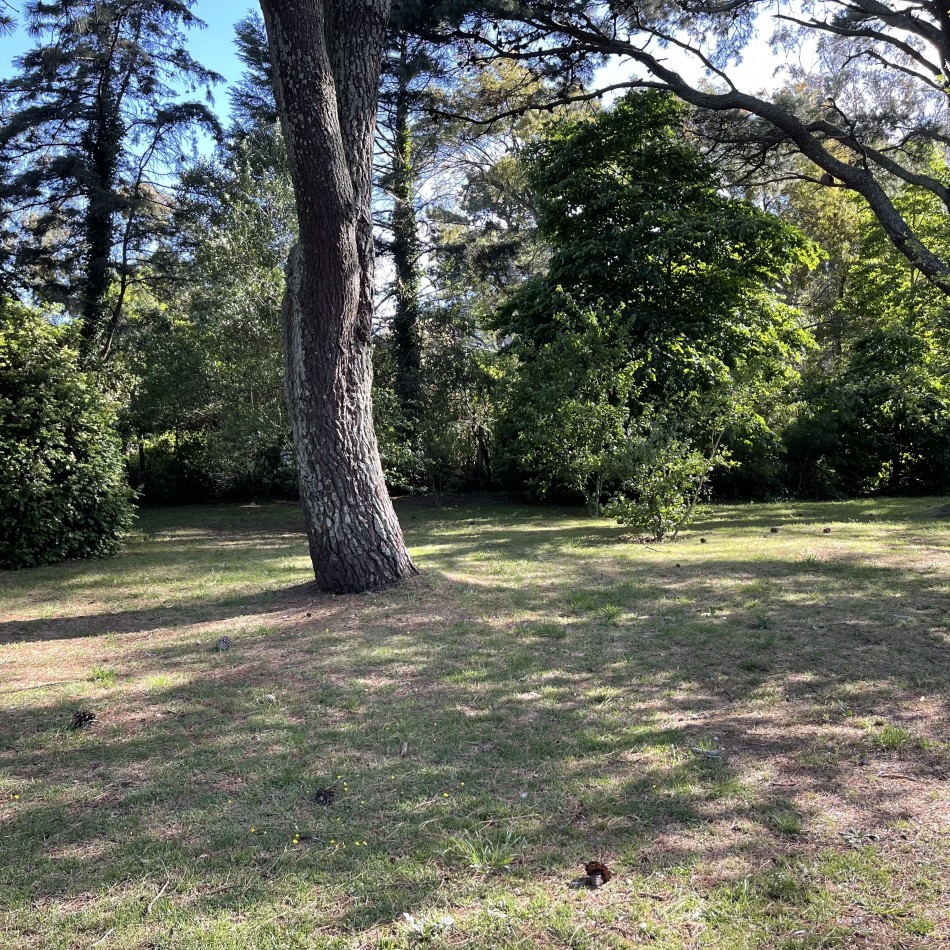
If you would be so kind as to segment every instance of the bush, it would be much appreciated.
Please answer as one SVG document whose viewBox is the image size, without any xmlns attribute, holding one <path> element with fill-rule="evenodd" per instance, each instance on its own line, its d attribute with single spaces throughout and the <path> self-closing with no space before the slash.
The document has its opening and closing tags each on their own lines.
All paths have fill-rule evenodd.
<svg viewBox="0 0 950 950">
<path fill-rule="evenodd" d="M 809 394 L 808 408 L 786 435 L 792 472 L 798 470 L 801 493 L 822 497 L 851 496 L 857 494 L 886 493 L 890 495 L 939 495 L 950 491 L 950 396 L 944 346 L 932 335 L 897 321 L 874 329 L 854 341 L 841 374 L 820 380 Z"/>
<path fill-rule="evenodd" d="M 299 498 L 296 468 L 291 448 L 282 446 L 259 447 L 233 446 L 230 458 L 226 454 L 228 438 L 217 438 L 219 431 L 161 432 L 138 440 L 126 458 L 128 478 L 136 491 L 140 507 L 203 504 L 232 501 L 295 500 Z"/>
<path fill-rule="evenodd" d="M 674 541 L 679 532 L 697 512 L 697 505 L 708 493 L 710 473 L 716 468 L 728 464 L 728 456 L 719 449 L 719 439 L 715 440 L 708 455 L 684 440 L 666 432 L 661 425 L 627 440 L 623 461 L 615 462 L 625 470 L 626 476 L 621 491 L 605 508 L 605 513 L 623 525 L 650 532 L 654 540 L 661 541 L 671 532 Z"/>
<path fill-rule="evenodd" d="M 114 411 L 92 377 L 79 369 L 77 350 L 71 345 L 72 328 L 52 326 L 40 313 L 18 304 L 0 301 L 0 567 L 23 568 L 65 559 L 106 556 L 116 551 L 121 533 L 132 521 L 131 491 L 125 482 L 122 449 L 114 430 Z"/>
</svg>

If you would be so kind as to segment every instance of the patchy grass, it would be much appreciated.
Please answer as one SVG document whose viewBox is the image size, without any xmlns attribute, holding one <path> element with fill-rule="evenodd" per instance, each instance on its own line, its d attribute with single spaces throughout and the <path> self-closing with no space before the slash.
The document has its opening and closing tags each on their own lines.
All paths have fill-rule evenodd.
<svg viewBox="0 0 950 950">
<path fill-rule="evenodd" d="M 905 729 L 899 726 L 891 725 L 884 725 L 876 734 L 876 741 L 882 749 L 893 752 L 899 752 L 906 748 L 910 743 L 912 739 L 911 734 Z"/>
<path fill-rule="evenodd" d="M 91 679 L 94 683 L 103 688 L 108 688 L 114 686 L 116 682 L 116 674 L 114 670 L 110 668 L 102 666 L 95 666 L 91 673 Z"/>
<path fill-rule="evenodd" d="M 567 511 L 474 502 L 438 510 L 405 504 L 400 513 L 423 577 L 397 591 L 356 597 L 324 597 L 312 590 L 299 510 L 283 505 L 181 509 L 144 513 L 137 534 L 118 558 L 0 574 L 0 947 L 188 948 L 629 947 L 683 948 L 938 947 L 950 942 L 950 751 L 950 522 L 931 516 L 945 500 L 718 507 L 677 544 L 638 545 L 612 524 Z M 576 885 L 590 858 L 609 863 L 615 878 L 595 891 Z M 77 708 L 96 712 L 88 729 L 67 728 Z M 227 653 L 213 649 L 224 634 L 234 641 Z"/>
</svg>

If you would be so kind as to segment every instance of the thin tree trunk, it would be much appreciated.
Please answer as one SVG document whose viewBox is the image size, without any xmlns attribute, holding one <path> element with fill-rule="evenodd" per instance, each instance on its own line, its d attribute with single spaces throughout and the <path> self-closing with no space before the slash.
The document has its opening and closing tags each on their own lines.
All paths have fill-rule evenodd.
<svg viewBox="0 0 950 950">
<path fill-rule="evenodd" d="M 680 530 L 688 521 L 699 500 L 708 479 L 709 471 L 705 471 L 702 475 L 690 499 L 685 511 L 676 524 L 671 540 L 676 541 Z M 709 460 L 711 463 L 717 458 L 720 444 L 725 432 L 725 427 L 712 439 Z"/>
<path fill-rule="evenodd" d="M 598 470 L 595 477 L 595 483 L 592 498 L 591 510 L 594 517 L 599 518 L 601 513 L 601 499 L 603 491 L 603 474 L 601 470 Z"/>
<path fill-rule="evenodd" d="M 114 233 L 114 208 L 113 193 L 117 153 L 111 146 L 99 144 L 95 151 L 92 171 L 94 182 L 90 188 L 84 230 L 87 245 L 83 294 L 81 304 L 82 324 L 81 328 L 82 356 L 85 367 L 96 365 L 101 354 L 102 341 L 107 321 L 107 299 L 114 270 L 112 260 Z"/>
<path fill-rule="evenodd" d="M 95 365 L 102 355 L 102 341 L 107 321 L 107 299 L 114 270 L 112 255 L 115 232 L 115 189 L 124 130 L 117 102 L 113 94 L 112 84 L 116 79 L 110 59 L 103 64 L 96 95 L 95 112 L 89 133 L 86 193 L 87 207 L 84 225 L 87 253 L 82 309 L 81 355 L 85 366 Z"/>
<path fill-rule="evenodd" d="M 274 81 L 297 203 L 299 242 L 291 254 L 283 313 L 286 391 L 300 473 L 300 487 L 315 575 L 320 588 L 337 593 L 384 589 L 415 573 L 385 486 L 372 420 L 373 234 L 370 208 L 373 140 L 382 49 L 389 12 L 389 0 L 262 0 L 274 71 Z"/>
<path fill-rule="evenodd" d="M 417 222 L 414 202 L 416 185 L 410 124 L 410 100 L 407 37 L 403 32 L 400 36 L 400 60 L 397 67 L 394 126 L 394 164 L 392 178 L 392 193 L 394 204 L 392 216 L 392 254 L 396 277 L 396 302 L 392 325 L 392 332 L 396 366 L 395 391 L 414 436 L 421 403 L 421 345 L 419 321 L 419 299 L 421 279 L 419 272 Z"/>
</svg>

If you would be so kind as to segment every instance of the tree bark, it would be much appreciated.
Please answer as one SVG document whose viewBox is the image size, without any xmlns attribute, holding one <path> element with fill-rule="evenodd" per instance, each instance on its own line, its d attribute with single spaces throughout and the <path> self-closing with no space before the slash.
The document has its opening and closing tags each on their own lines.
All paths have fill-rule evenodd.
<svg viewBox="0 0 950 950">
<path fill-rule="evenodd" d="M 87 247 L 83 298 L 81 302 L 81 345 L 83 364 L 87 368 L 97 365 L 102 354 L 102 345 L 107 320 L 108 296 L 115 268 L 112 259 L 113 245 L 115 238 L 116 188 L 122 139 L 124 134 L 121 117 L 112 98 L 110 86 L 112 76 L 107 63 L 100 84 L 95 120 L 88 134 L 90 140 L 86 189 L 87 208 L 84 228 Z"/>
<path fill-rule="evenodd" d="M 418 262 L 419 252 L 415 206 L 416 175 L 413 160 L 410 120 L 410 99 L 409 82 L 411 75 L 408 63 L 407 34 L 399 35 L 400 59 L 397 68 L 393 129 L 394 145 L 394 164 L 392 172 L 392 194 L 394 205 L 392 216 L 392 254 L 396 277 L 395 310 L 392 322 L 392 334 L 396 365 L 395 390 L 411 432 L 415 437 L 421 406 L 421 351 L 419 298 L 421 279 Z"/>
<path fill-rule="evenodd" d="M 286 370 L 286 394 L 294 435 L 311 556 L 318 586 L 333 593 L 386 589 L 416 573 L 386 489 L 373 426 L 371 400 L 374 251 L 371 212 L 372 155 L 381 59 L 391 0 L 262 0 L 273 66 L 275 90 L 296 197 L 300 239 L 289 260 L 282 321 Z"/>
</svg>

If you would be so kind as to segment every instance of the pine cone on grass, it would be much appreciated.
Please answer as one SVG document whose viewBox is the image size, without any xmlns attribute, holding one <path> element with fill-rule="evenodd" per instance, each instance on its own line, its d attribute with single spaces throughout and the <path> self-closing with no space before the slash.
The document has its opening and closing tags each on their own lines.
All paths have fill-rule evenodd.
<svg viewBox="0 0 950 950">
<path fill-rule="evenodd" d="M 96 716 L 94 712 L 84 709 L 75 711 L 72 717 L 69 728 L 72 730 L 78 730 L 86 728 L 93 724 L 96 720 Z"/>
</svg>

